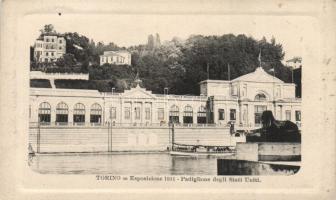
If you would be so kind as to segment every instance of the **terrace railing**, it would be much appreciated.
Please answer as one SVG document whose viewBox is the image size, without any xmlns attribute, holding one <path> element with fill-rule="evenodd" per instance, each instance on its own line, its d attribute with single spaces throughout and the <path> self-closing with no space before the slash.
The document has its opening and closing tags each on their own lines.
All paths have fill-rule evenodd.
<svg viewBox="0 0 336 200">
<path fill-rule="evenodd" d="M 60 127 L 58 128 L 67 127 L 79 127 L 77 128 L 86 127 L 100 127 L 104 128 L 109 127 L 130 127 L 128 128 L 137 127 L 151 127 L 156 128 L 160 127 L 164 128 L 165 127 L 169 127 L 169 123 L 135 123 L 137 122 L 131 123 L 114 123 L 108 122 L 102 123 L 80 122 L 39 122 L 41 123 L 35 122 L 30 122 L 30 125 L 29 123 L 30 128 L 35 128 L 39 127 L 44 128 L 51 127 Z M 203 124 L 181 123 L 174 123 L 175 128 L 214 128 L 218 127 L 225 128 L 229 128 L 229 125 L 225 124 Z"/>
</svg>

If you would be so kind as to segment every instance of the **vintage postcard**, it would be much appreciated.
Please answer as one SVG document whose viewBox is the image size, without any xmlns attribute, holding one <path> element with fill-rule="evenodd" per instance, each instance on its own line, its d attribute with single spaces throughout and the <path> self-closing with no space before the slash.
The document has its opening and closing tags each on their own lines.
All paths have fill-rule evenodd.
<svg viewBox="0 0 336 200">
<path fill-rule="evenodd" d="M 38 1 L 2 1 L 1 42 L 1 110 L 3 141 L 3 156 L 1 192 L 4 199 L 47 199 L 136 198 L 219 199 L 226 198 L 247 199 L 290 198 L 317 199 L 335 199 L 335 66 L 335 1 L 266 1 L 212 1 L 208 2 L 178 1 Z"/>
</svg>

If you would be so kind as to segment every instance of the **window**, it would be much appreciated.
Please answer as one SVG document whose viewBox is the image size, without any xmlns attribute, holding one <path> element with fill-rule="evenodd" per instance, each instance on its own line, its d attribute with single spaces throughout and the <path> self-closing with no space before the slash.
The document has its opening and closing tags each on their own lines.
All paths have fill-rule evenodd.
<svg viewBox="0 0 336 200">
<path fill-rule="evenodd" d="M 301 111 L 295 111 L 296 121 L 301 121 Z"/>
<path fill-rule="evenodd" d="M 237 86 L 232 86 L 231 89 L 231 95 L 233 96 L 237 96 L 238 94 L 237 90 Z"/>
<path fill-rule="evenodd" d="M 50 55 L 48 54 L 50 53 L 46 52 L 46 56 Z"/>
<path fill-rule="evenodd" d="M 90 112 L 90 122 L 93 123 L 101 123 L 102 108 L 101 107 L 98 103 L 94 103 L 91 107 Z"/>
<path fill-rule="evenodd" d="M 46 123 L 50 123 L 51 115 L 51 107 L 49 103 L 45 102 L 44 102 L 39 105 L 38 116 L 39 122 Z"/>
<path fill-rule="evenodd" d="M 112 107 L 111 109 L 110 118 L 111 119 L 116 119 L 116 107 Z"/>
<path fill-rule="evenodd" d="M 55 53 L 51 52 L 51 56 L 54 56 L 54 54 Z"/>
<path fill-rule="evenodd" d="M 140 119 L 140 111 L 141 111 L 140 107 L 135 107 L 135 119 Z"/>
<path fill-rule="evenodd" d="M 200 124 L 205 124 L 206 122 L 206 108 L 204 106 L 200 106 L 197 114 L 197 123 Z"/>
<path fill-rule="evenodd" d="M 62 44 L 62 40 L 59 40 L 59 43 Z"/>
<path fill-rule="evenodd" d="M 73 116 L 73 122 L 76 123 L 85 123 L 85 107 L 82 103 L 78 103 L 74 105 Z"/>
<path fill-rule="evenodd" d="M 49 42 L 49 39 L 47 37 L 46 42 Z"/>
<path fill-rule="evenodd" d="M 267 107 L 263 105 L 256 105 L 255 108 L 255 124 L 259 125 L 260 123 L 261 125 L 261 118 L 262 114 L 266 109 L 267 111 Z"/>
<path fill-rule="evenodd" d="M 224 120 L 225 119 L 224 115 L 225 117 L 224 113 L 224 109 L 218 109 L 218 119 L 220 120 Z"/>
<path fill-rule="evenodd" d="M 158 120 L 164 120 L 164 108 L 158 108 Z"/>
<path fill-rule="evenodd" d="M 124 110 L 124 115 L 125 119 L 130 119 L 130 108 L 129 107 L 125 107 Z"/>
<path fill-rule="evenodd" d="M 145 118 L 146 120 L 150 120 L 151 118 L 150 112 L 150 108 L 145 108 Z"/>
<path fill-rule="evenodd" d="M 230 109 L 230 120 L 236 120 L 236 110 L 234 109 Z"/>
<path fill-rule="evenodd" d="M 185 105 L 183 116 L 183 123 L 193 123 L 193 108 L 191 106 L 187 105 L 186 107 Z"/>
<path fill-rule="evenodd" d="M 179 123 L 179 107 L 175 105 L 171 106 L 169 113 L 169 120 L 170 122 Z"/>
<path fill-rule="evenodd" d="M 67 124 L 68 120 L 68 105 L 63 102 L 59 102 L 61 103 L 57 104 L 56 109 L 56 122 L 59 122 L 59 124 Z"/>
<path fill-rule="evenodd" d="M 266 99 L 266 98 L 265 94 L 259 93 L 261 94 L 257 94 L 255 97 L 255 101 L 265 101 Z"/>
<path fill-rule="evenodd" d="M 54 42 L 54 39 L 51 39 L 52 42 Z"/>
<path fill-rule="evenodd" d="M 285 113 L 286 120 L 289 120 L 290 122 L 291 118 L 291 111 L 290 110 L 286 110 Z"/>
<path fill-rule="evenodd" d="M 59 50 L 62 50 L 62 47 L 59 47 Z"/>
</svg>

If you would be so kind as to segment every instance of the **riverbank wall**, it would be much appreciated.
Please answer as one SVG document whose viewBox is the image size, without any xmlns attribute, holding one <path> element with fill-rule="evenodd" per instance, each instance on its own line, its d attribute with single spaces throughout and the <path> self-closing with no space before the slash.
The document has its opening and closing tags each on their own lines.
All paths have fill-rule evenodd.
<svg viewBox="0 0 336 200">
<path fill-rule="evenodd" d="M 171 143 L 172 137 L 171 129 L 167 127 L 116 127 L 112 128 L 106 127 L 31 127 L 29 130 L 29 144 L 31 149 L 35 152 L 44 153 L 65 152 L 97 152 L 120 151 L 162 151 L 167 150 Z M 245 142 L 245 137 L 239 137 L 231 136 L 230 132 L 228 128 L 208 127 L 199 128 L 187 127 L 176 127 L 174 133 L 174 139 L 175 143 L 195 145 L 233 146 L 238 142 Z"/>
</svg>

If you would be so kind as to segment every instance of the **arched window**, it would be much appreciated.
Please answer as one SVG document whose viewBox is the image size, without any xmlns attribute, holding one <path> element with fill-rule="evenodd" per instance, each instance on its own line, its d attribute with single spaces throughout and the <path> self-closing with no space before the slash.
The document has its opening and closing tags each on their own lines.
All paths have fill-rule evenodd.
<svg viewBox="0 0 336 200">
<path fill-rule="evenodd" d="M 266 98 L 265 94 L 261 93 L 260 93 L 256 95 L 255 98 L 256 101 L 265 101 L 266 99 Z"/>
<path fill-rule="evenodd" d="M 79 125 L 84 124 L 85 122 L 85 108 L 84 104 L 80 103 L 78 103 L 74 105 L 73 116 L 73 122 Z"/>
<path fill-rule="evenodd" d="M 51 115 L 51 108 L 50 104 L 46 102 L 42 102 L 41 104 L 40 102 L 38 114 L 39 122 L 44 123 L 50 123 Z"/>
<path fill-rule="evenodd" d="M 205 124 L 206 122 L 206 108 L 204 106 L 200 106 L 198 110 L 197 117 L 197 123 L 200 124 Z"/>
<path fill-rule="evenodd" d="M 191 106 L 187 105 L 186 107 L 185 105 L 183 116 L 183 123 L 193 123 L 193 108 Z"/>
<path fill-rule="evenodd" d="M 60 122 L 58 124 L 62 125 L 63 124 L 67 124 L 68 120 L 68 105 L 66 103 L 62 102 L 61 102 L 57 104 L 56 109 L 56 122 Z"/>
<path fill-rule="evenodd" d="M 91 106 L 90 113 L 90 122 L 92 123 L 96 123 L 100 124 L 101 122 L 102 111 L 102 107 L 97 103 L 95 103 Z"/>
<path fill-rule="evenodd" d="M 179 107 L 175 105 L 171 106 L 169 113 L 169 121 L 175 123 L 179 123 Z"/>
</svg>

